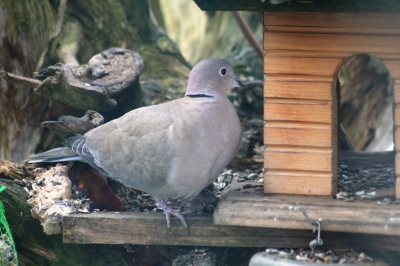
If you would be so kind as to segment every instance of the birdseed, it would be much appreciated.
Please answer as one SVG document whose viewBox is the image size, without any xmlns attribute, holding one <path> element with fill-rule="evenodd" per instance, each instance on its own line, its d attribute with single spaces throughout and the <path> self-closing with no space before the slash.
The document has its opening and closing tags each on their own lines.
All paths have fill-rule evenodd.
<svg viewBox="0 0 400 266">
<path fill-rule="evenodd" d="M 376 200 L 380 198 L 377 192 L 379 192 L 388 189 L 394 188 L 396 179 L 395 170 L 393 167 L 384 167 L 381 165 L 374 165 L 368 168 L 349 168 L 344 162 L 339 162 L 338 167 L 338 192 L 336 195 L 336 199 L 351 202 L 358 200 L 368 201 L 371 200 Z M 397 204 L 399 201 L 384 200 L 386 201 L 378 201 L 378 204 L 386 205 L 389 204 Z M 395 195 L 390 195 L 390 189 L 388 193 L 383 194 L 390 197 Z"/>
</svg>

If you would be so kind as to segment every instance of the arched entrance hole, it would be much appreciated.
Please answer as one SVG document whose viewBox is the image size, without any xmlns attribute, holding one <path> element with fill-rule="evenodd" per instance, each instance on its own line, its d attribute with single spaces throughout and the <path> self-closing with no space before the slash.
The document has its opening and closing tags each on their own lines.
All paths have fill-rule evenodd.
<svg viewBox="0 0 400 266">
<path fill-rule="evenodd" d="M 351 149 L 351 144 L 358 151 L 384 151 L 393 150 L 394 144 L 394 139 L 393 126 L 394 122 L 393 115 L 393 81 L 387 68 L 379 58 L 370 54 L 356 54 L 345 61 L 342 65 L 338 73 L 337 82 L 338 93 L 339 97 L 338 106 L 339 111 L 338 118 L 351 143 L 344 143 L 346 136 L 343 136 L 343 132 L 339 127 L 339 149 Z"/>
</svg>

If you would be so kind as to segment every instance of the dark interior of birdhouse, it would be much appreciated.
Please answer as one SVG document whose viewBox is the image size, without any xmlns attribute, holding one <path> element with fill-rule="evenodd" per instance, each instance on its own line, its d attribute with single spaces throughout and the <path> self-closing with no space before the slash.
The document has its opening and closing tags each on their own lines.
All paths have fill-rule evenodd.
<svg viewBox="0 0 400 266">
<path fill-rule="evenodd" d="M 357 54 L 345 59 L 338 72 L 336 84 L 339 107 L 338 112 L 338 155 L 338 192 L 335 198 L 347 201 L 378 199 L 378 204 L 390 204 L 394 199 L 395 194 L 394 190 L 396 177 L 395 170 L 394 137 L 394 103 L 393 94 L 394 82 L 387 67 L 377 56 L 369 54 Z M 361 155 L 350 160 L 349 154 Z"/>
</svg>

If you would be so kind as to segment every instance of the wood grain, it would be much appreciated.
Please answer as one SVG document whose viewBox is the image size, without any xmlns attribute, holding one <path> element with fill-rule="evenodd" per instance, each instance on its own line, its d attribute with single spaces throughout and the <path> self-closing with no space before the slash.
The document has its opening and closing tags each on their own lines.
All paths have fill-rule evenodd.
<svg viewBox="0 0 400 266">
<path fill-rule="evenodd" d="M 267 146 L 264 151 L 264 167 L 266 171 L 273 170 L 292 170 L 309 171 L 326 172 L 330 173 L 332 170 L 332 163 L 331 163 L 333 155 L 332 151 L 330 149 L 322 150 L 318 149 L 296 148 L 286 146 L 284 147 L 271 148 Z"/>
<path fill-rule="evenodd" d="M 320 33 L 341 34 L 364 35 L 387 36 L 385 35 L 396 36 L 400 36 L 400 28 L 384 28 L 386 29 L 378 28 L 367 28 L 361 26 L 357 28 L 351 27 L 315 27 L 315 25 L 311 26 L 304 26 L 300 27 L 292 26 L 279 26 L 272 25 L 265 28 L 269 32 L 277 32 L 300 33 Z"/>
<path fill-rule="evenodd" d="M 229 190 L 222 197 L 222 199 L 214 215 L 214 220 L 216 224 L 234 226 L 238 224 L 253 227 L 283 228 L 290 229 L 305 229 L 310 227 L 303 214 L 305 211 L 311 219 L 320 221 L 322 225 L 322 232 L 333 231 L 372 234 L 379 234 L 388 236 L 400 236 L 400 205 L 379 205 L 375 202 L 368 203 L 362 202 L 346 202 L 323 197 L 308 197 L 283 195 L 265 196 L 258 191 L 254 191 L 254 188 L 244 189 L 242 184 L 237 183 L 231 186 Z"/>
<path fill-rule="evenodd" d="M 63 243 L 90 244 L 125 244 L 148 245 L 179 245 L 202 246 L 249 247 L 299 248 L 306 248 L 311 240 L 316 239 L 310 225 L 304 230 L 292 230 L 269 228 L 257 228 L 245 226 L 230 226 L 213 224 L 212 216 L 188 217 L 187 221 L 192 231 L 188 234 L 176 219 L 172 219 L 172 231 L 166 230 L 165 217 L 160 213 L 92 213 L 79 215 L 69 215 L 64 218 L 63 231 Z M 374 249 L 396 250 L 400 249 L 400 238 L 392 236 L 368 235 L 334 232 L 328 232 L 323 229 L 322 233 L 324 248 L 365 249 Z M 257 212 L 253 212 L 247 219 L 259 214 Z"/>
<path fill-rule="evenodd" d="M 190 227 L 189 235 L 177 219 L 172 219 L 172 226 L 171 231 L 167 230 L 164 214 L 158 213 L 92 213 L 80 215 L 70 215 L 65 217 L 63 228 L 63 239 L 64 243 L 74 243 L 85 244 L 89 243 L 104 244 L 129 244 L 152 245 L 177 245 L 202 246 L 256 247 L 277 246 L 283 247 L 307 246 L 307 241 L 313 238 L 311 232 L 299 231 L 292 231 L 277 229 L 255 228 L 232 226 L 223 226 L 214 224 L 211 216 L 188 216 L 187 220 Z"/>
<path fill-rule="evenodd" d="M 394 111 L 393 115 L 394 123 L 394 144 L 395 144 L 394 148 L 397 152 L 397 148 L 400 144 L 400 130 L 398 129 L 399 125 L 400 125 L 396 119 L 399 115 L 400 103 L 400 80 L 394 80 L 393 96 L 394 98 Z M 395 168 L 396 176 L 395 191 L 395 195 L 396 199 L 400 199 L 400 172 L 397 166 L 400 164 L 400 154 L 396 153 L 395 158 Z"/>
<path fill-rule="evenodd" d="M 264 106 L 264 120 L 268 122 L 271 121 L 289 121 L 302 122 L 321 123 L 330 124 L 332 120 L 332 102 L 328 101 L 297 101 L 281 99 L 274 100 L 272 99 L 266 99 Z"/>
<path fill-rule="evenodd" d="M 400 106 L 400 80 L 394 80 L 393 89 L 393 91 L 394 103 Z"/>
<path fill-rule="evenodd" d="M 268 77 L 268 74 L 275 74 L 298 75 L 312 75 L 331 76 L 333 80 L 336 69 L 342 61 L 342 59 L 322 58 L 315 58 L 293 57 L 285 58 L 287 57 L 279 57 L 269 56 L 268 51 L 264 58 L 264 72 Z"/>
<path fill-rule="evenodd" d="M 230 11 L 234 10 L 247 11 L 255 11 L 260 12 L 264 11 L 275 12 L 314 12 L 310 15 L 316 16 L 321 12 L 327 13 L 350 12 L 358 12 L 361 14 L 374 12 L 395 12 L 400 10 L 400 5 L 397 0 L 386 0 L 383 2 L 379 0 L 350 1 L 346 0 L 324 1 L 303 2 L 299 1 L 289 1 L 285 3 L 281 2 L 275 2 L 278 4 L 271 4 L 272 2 L 256 0 L 195 0 L 196 4 L 203 10 L 208 11 Z"/>
<path fill-rule="evenodd" d="M 319 147 L 331 148 L 332 129 L 329 125 L 301 124 L 289 123 L 285 124 L 279 123 L 269 123 L 267 122 L 264 128 L 264 143 L 267 147 L 283 145 L 314 147 L 316 148 Z"/>
<path fill-rule="evenodd" d="M 395 144 L 400 144 L 400 130 L 398 126 L 397 126 L 395 127 L 394 128 L 394 140 Z M 394 148 L 394 149 L 396 152 L 400 150 L 400 149 L 399 145 L 395 145 Z M 395 111 L 399 111 L 396 109 L 400 109 L 399 107 L 396 107 Z M 395 123 L 398 125 L 400 124 Z M 397 173 L 399 173 L 398 171 Z"/>
<path fill-rule="evenodd" d="M 399 12 L 381 13 L 376 12 L 370 13 L 339 13 L 305 12 L 288 12 L 284 13 L 274 12 L 264 12 L 264 24 L 266 27 L 271 26 L 293 27 L 294 26 L 300 29 L 304 27 L 308 27 L 317 30 L 322 28 L 328 32 L 331 30 L 335 31 L 339 29 L 345 32 L 351 29 L 362 29 L 362 31 L 374 30 L 379 29 L 382 34 L 388 34 L 387 30 L 399 30 L 400 28 Z"/>
<path fill-rule="evenodd" d="M 370 167 L 375 164 L 378 165 L 382 165 L 382 167 L 393 168 L 395 164 L 395 159 L 396 153 L 395 151 L 375 152 L 367 152 L 353 151 L 347 150 L 345 151 L 339 151 L 338 155 L 339 161 L 343 162 L 348 165 L 349 168 L 359 168 Z"/>
<path fill-rule="evenodd" d="M 283 79 L 279 80 L 268 77 L 264 82 L 264 98 L 282 98 L 303 99 L 320 100 L 327 101 L 331 101 L 332 97 L 331 89 L 332 87 L 333 79 L 329 80 L 329 82 L 319 82 L 318 80 L 310 81 L 287 81 Z"/>
<path fill-rule="evenodd" d="M 323 83 L 331 83 L 332 81 L 332 77 L 330 76 L 321 76 L 319 75 L 315 76 L 295 75 L 273 74 L 269 74 L 265 80 L 265 81 L 269 81 L 280 82 L 278 81 L 287 82 L 305 82 L 312 83 L 316 82 Z"/>
<path fill-rule="evenodd" d="M 392 78 L 396 80 L 399 80 L 400 78 L 400 60 L 382 60 L 382 61 L 388 69 Z"/>
<path fill-rule="evenodd" d="M 307 172 L 295 172 L 281 171 L 283 172 L 275 171 L 266 171 L 264 177 L 264 192 L 267 194 L 278 194 L 301 195 L 325 196 L 329 197 L 333 195 L 332 189 L 336 189 L 337 185 L 332 180 L 332 174 L 328 173 L 327 174 L 318 172 L 319 173 Z"/>
<path fill-rule="evenodd" d="M 342 60 L 355 54 L 357 54 L 360 52 L 342 51 L 331 51 L 297 50 L 295 48 L 292 50 L 271 50 L 271 49 L 266 52 L 270 57 L 287 57 L 318 58 L 327 58 L 338 59 Z M 400 60 L 400 53 L 385 53 L 382 51 L 373 54 L 382 60 L 389 60 L 393 61 Z M 318 76 L 315 77 L 318 81 Z"/>
<path fill-rule="evenodd" d="M 400 178 L 398 174 L 396 177 L 395 193 L 396 199 L 400 199 Z"/>
<path fill-rule="evenodd" d="M 360 53 L 389 53 L 396 54 L 400 53 L 400 47 L 398 44 L 400 41 L 400 36 L 385 36 L 363 35 L 338 34 L 320 33 L 316 34 L 312 33 L 299 33 L 269 32 L 268 30 L 264 32 L 264 48 L 266 51 L 271 50 L 286 50 L 307 51 L 330 52 L 347 52 L 351 54 Z"/>
<path fill-rule="evenodd" d="M 394 110 L 394 117 L 395 127 L 400 126 L 400 106 L 398 105 L 397 104 Z M 399 131 L 398 133 L 396 129 L 395 135 L 396 136 L 400 133 Z M 395 140 L 399 140 L 397 139 L 399 138 L 395 137 Z M 400 144 L 400 142 L 395 142 L 399 144 Z"/>
<path fill-rule="evenodd" d="M 400 154 L 396 152 L 398 151 L 396 149 L 395 164 L 395 171 L 397 175 L 398 176 L 400 172 Z M 396 181 L 398 180 L 397 178 Z"/>
</svg>

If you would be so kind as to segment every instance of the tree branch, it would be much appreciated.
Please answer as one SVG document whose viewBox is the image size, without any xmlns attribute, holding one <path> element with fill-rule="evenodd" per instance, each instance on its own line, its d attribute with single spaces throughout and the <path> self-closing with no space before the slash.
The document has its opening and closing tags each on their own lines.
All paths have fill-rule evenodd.
<svg viewBox="0 0 400 266">
<path fill-rule="evenodd" d="M 263 59 L 264 53 L 262 46 L 259 43 L 252 31 L 243 17 L 239 12 L 240 11 L 232 11 L 232 14 L 240 28 L 244 35 L 247 40 L 261 59 Z"/>
<path fill-rule="evenodd" d="M 9 81 L 12 83 L 30 87 L 36 87 L 40 85 L 41 83 L 41 81 L 36 79 L 29 78 L 9 73 L 5 71 L 0 71 L 0 74 L 5 74 L 3 75 L 7 78 L 5 79 Z"/>
</svg>

